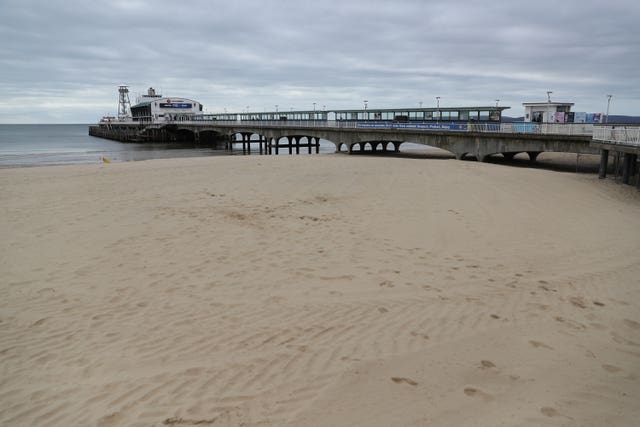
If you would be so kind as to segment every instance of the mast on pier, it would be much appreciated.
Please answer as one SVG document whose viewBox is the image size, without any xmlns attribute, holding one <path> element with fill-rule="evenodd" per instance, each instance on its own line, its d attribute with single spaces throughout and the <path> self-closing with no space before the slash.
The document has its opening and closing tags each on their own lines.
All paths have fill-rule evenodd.
<svg viewBox="0 0 640 427">
<path fill-rule="evenodd" d="M 124 119 L 130 117 L 131 105 L 130 106 L 129 93 L 128 86 L 124 85 L 119 85 L 119 96 L 118 119 Z"/>
</svg>

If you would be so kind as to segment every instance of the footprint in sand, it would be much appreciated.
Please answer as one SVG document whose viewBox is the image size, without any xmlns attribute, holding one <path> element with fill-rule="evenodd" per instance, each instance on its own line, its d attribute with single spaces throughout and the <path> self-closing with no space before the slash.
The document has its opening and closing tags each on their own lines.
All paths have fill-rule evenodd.
<svg viewBox="0 0 640 427">
<path fill-rule="evenodd" d="M 415 331 L 412 331 L 411 334 L 412 336 L 417 337 L 421 337 L 426 340 L 430 339 L 429 335 L 425 334 L 422 334 Z"/>
<path fill-rule="evenodd" d="M 417 382 L 409 378 L 401 377 L 391 377 L 391 380 L 396 383 L 400 384 L 401 383 L 406 383 L 413 386 L 417 386 L 418 384 Z"/>
<path fill-rule="evenodd" d="M 640 323 L 636 321 L 628 319 L 624 319 L 623 321 L 625 325 L 634 330 L 640 329 Z"/>
<path fill-rule="evenodd" d="M 529 342 L 532 346 L 536 348 L 540 348 L 540 347 L 548 349 L 553 350 L 553 348 L 541 342 L 533 340 L 530 340 Z"/>
<path fill-rule="evenodd" d="M 548 417 L 560 417 L 565 418 L 570 420 L 574 420 L 574 418 L 561 414 L 559 411 L 552 407 L 541 407 L 540 412 L 544 415 Z"/>
<path fill-rule="evenodd" d="M 481 360 L 481 366 L 483 369 L 494 368 L 497 366 L 492 362 L 488 360 Z"/>
<path fill-rule="evenodd" d="M 584 298 L 580 297 L 570 297 L 569 300 L 571 304 L 575 306 L 583 309 L 587 307 L 587 303 Z"/>
<path fill-rule="evenodd" d="M 617 373 L 622 371 L 622 368 L 617 367 L 612 365 L 606 364 L 602 364 L 604 365 L 601 365 L 604 370 L 610 373 Z"/>
<path fill-rule="evenodd" d="M 463 389 L 464 393 L 464 394 L 470 397 L 479 397 L 486 401 L 492 400 L 492 396 L 476 388 L 472 387 L 467 387 Z"/>
<path fill-rule="evenodd" d="M 542 407 L 540 410 L 542 414 L 548 417 L 554 417 L 560 415 L 558 411 L 555 408 L 551 407 Z"/>
</svg>

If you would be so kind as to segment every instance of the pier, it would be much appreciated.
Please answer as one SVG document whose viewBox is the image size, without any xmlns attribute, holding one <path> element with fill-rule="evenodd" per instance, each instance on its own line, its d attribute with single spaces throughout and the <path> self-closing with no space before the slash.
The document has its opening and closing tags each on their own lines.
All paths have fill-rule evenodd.
<svg viewBox="0 0 640 427">
<path fill-rule="evenodd" d="M 611 152 L 614 159 L 614 173 L 616 182 L 621 176 L 621 182 L 625 184 L 631 184 L 634 177 L 636 186 L 640 191 L 640 167 L 638 167 L 638 161 L 640 153 L 640 126 L 612 125 L 598 126 L 594 131 L 591 146 L 600 150 L 600 160 L 599 177 L 602 179 L 606 178 L 609 161 L 609 157 Z"/>
<path fill-rule="evenodd" d="M 207 145 L 217 149 L 229 149 L 240 146 L 245 153 L 274 154 L 318 153 L 321 139 L 334 143 L 335 151 L 350 154 L 368 152 L 398 152 L 402 143 L 412 143 L 439 148 L 450 152 L 458 159 L 472 158 L 484 162 L 496 154 L 510 160 L 518 153 L 526 153 L 532 162 L 543 152 L 558 152 L 601 155 L 600 177 L 605 178 L 609 167 L 609 152 L 613 153 L 615 178 L 626 184 L 635 183 L 640 188 L 638 157 L 640 149 L 640 127 L 632 126 L 589 124 L 515 123 L 403 123 L 364 121 L 315 120 L 208 120 L 204 117 L 179 117 L 166 123 L 140 124 L 111 123 L 107 126 L 91 126 L 88 131 L 90 135 L 127 142 L 181 142 Z"/>
<path fill-rule="evenodd" d="M 598 154 L 599 150 L 591 145 L 593 125 L 585 124 L 557 125 L 547 124 L 523 127 L 512 123 L 429 123 L 384 123 L 310 120 L 292 121 L 227 121 L 179 120 L 166 124 L 131 125 L 127 124 L 112 124 L 107 127 L 91 126 L 89 130 L 90 135 L 132 142 L 156 141 L 161 142 L 185 142 L 208 144 L 219 149 L 227 149 L 240 144 L 249 152 L 252 144 L 259 146 L 257 151 L 266 154 L 280 154 L 280 149 L 287 149 L 289 154 L 298 153 L 305 148 L 311 153 L 314 148 L 317 153 L 320 139 L 333 142 L 336 152 L 353 153 L 367 151 L 377 152 L 398 151 L 403 143 L 414 143 L 440 148 L 450 152 L 459 160 L 471 156 L 480 161 L 487 161 L 490 155 L 500 154 L 509 159 L 519 153 L 527 153 L 532 161 L 542 152 L 568 152 L 580 154 Z"/>
</svg>

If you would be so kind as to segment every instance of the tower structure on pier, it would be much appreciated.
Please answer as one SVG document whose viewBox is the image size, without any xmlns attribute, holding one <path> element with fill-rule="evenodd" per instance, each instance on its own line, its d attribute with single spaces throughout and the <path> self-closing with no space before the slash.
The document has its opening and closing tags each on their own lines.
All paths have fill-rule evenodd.
<svg viewBox="0 0 640 427">
<path fill-rule="evenodd" d="M 128 86 L 124 85 L 119 85 L 119 97 L 118 118 L 123 119 L 131 117 L 131 106 L 129 96 L 129 91 Z"/>
</svg>

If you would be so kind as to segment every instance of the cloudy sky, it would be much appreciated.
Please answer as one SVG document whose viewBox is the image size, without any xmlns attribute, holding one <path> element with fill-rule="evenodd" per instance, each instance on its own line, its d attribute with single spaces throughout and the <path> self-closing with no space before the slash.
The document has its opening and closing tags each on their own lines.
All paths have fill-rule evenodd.
<svg viewBox="0 0 640 427">
<path fill-rule="evenodd" d="M 128 83 L 133 101 L 151 85 L 167 96 L 193 98 L 203 103 L 208 112 L 237 111 L 273 111 L 277 104 L 280 110 L 323 108 L 332 109 L 361 108 L 366 99 L 370 108 L 434 106 L 438 95 L 442 106 L 496 105 L 512 106 L 505 115 L 522 116 L 522 102 L 545 101 L 547 91 L 553 91 L 552 100 L 575 102 L 574 111 L 605 112 L 608 93 L 613 95 L 610 114 L 640 115 L 640 3 L 636 0 L 528 0 L 481 1 L 473 0 L 223 0 L 153 0 L 0 0 L 0 123 L 92 123 L 103 115 L 117 113 L 117 84 Z"/>
</svg>

